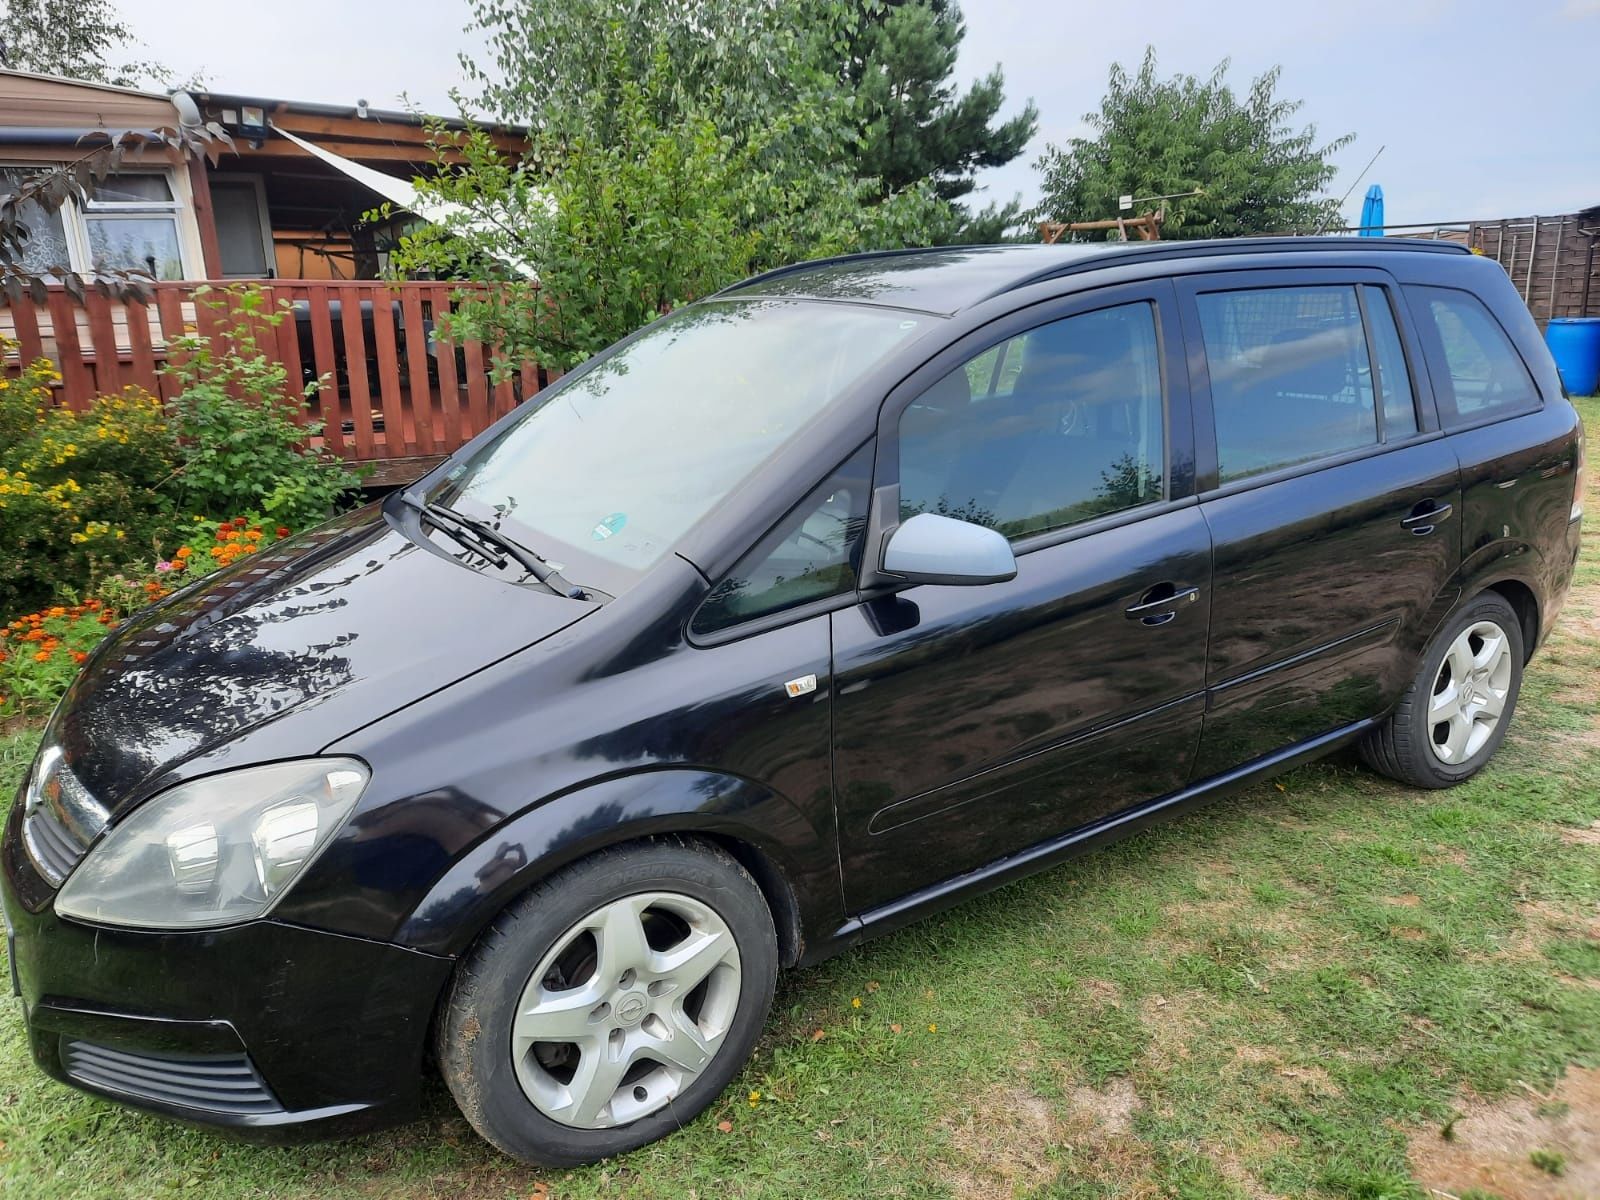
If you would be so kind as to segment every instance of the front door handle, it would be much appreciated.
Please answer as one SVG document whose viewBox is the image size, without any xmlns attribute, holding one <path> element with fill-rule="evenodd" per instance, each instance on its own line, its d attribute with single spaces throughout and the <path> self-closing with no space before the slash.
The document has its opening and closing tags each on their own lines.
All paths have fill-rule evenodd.
<svg viewBox="0 0 1600 1200">
<path fill-rule="evenodd" d="M 1417 536 L 1424 536 L 1431 533 L 1437 525 L 1448 519 L 1453 511 L 1453 506 L 1448 503 L 1439 503 L 1430 499 L 1418 503 L 1407 517 L 1402 519 L 1401 525 Z"/>
<path fill-rule="evenodd" d="M 1124 611 L 1128 619 L 1137 620 L 1148 626 L 1162 625 L 1174 619 L 1181 606 L 1198 601 L 1199 587 L 1163 582 L 1152 587 L 1142 594 L 1138 601 Z"/>
</svg>

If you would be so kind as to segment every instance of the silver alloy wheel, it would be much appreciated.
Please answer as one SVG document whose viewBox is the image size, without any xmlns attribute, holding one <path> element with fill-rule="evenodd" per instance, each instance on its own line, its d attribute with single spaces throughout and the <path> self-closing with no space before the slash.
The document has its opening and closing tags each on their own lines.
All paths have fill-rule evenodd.
<svg viewBox="0 0 1600 1200">
<path fill-rule="evenodd" d="M 1471 759 L 1490 739 L 1503 718 L 1512 680 L 1513 666 L 1508 636 L 1497 623 L 1485 620 L 1470 625 L 1455 637 L 1438 670 L 1430 698 L 1428 713 L 1429 741 L 1433 754 L 1441 762 L 1456 767 Z"/>
<path fill-rule="evenodd" d="M 547 953 L 523 990 L 512 1026 L 512 1054 L 517 1076 L 527 1098 L 545 1115 L 565 1125 L 587 1129 L 611 1128 L 647 1116 L 680 1095 L 713 1060 L 737 1012 L 741 988 L 740 956 L 728 924 L 708 905 L 680 893 L 652 892 L 625 897 L 602 906 L 564 933 Z"/>
</svg>

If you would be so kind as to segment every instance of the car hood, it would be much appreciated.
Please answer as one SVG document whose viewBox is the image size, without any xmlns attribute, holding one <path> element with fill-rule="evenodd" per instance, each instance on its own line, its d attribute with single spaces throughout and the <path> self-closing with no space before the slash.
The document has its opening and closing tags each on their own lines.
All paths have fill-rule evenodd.
<svg viewBox="0 0 1600 1200">
<path fill-rule="evenodd" d="M 311 754 L 344 735 L 564 628 L 597 607 L 475 571 L 400 533 L 374 505 L 243 559 L 124 622 L 96 649 L 59 709 L 50 729 L 79 780 L 114 814 L 172 782 L 182 764 L 209 754 L 204 768 Z M 210 754 L 226 746 L 236 754 Z"/>
</svg>

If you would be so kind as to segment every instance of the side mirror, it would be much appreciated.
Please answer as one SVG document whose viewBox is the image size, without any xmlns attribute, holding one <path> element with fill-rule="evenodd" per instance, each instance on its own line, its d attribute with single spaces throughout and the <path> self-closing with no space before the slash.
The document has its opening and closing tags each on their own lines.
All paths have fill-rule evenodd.
<svg viewBox="0 0 1600 1200">
<path fill-rule="evenodd" d="M 934 513 L 920 513 L 902 522 L 890 537 L 884 552 L 882 571 L 910 582 L 952 585 L 979 585 L 1010 580 L 1016 576 L 1016 563 L 1008 540 L 996 530 Z"/>
</svg>

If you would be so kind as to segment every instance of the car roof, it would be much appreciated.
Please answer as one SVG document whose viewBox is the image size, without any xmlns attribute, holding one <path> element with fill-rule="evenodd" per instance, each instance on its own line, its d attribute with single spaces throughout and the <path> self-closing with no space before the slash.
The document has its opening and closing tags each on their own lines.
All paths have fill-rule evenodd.
<svg viewBox="0 0 1600 1200">
<path fill-rule="evenodd" d="M 1186 241 L 987 245 L 873 252 L 799 263 L 750 278 L 716 294 L 720 298 L 783 297 L 868 303 L 949 315 L 993 297 L 1046 279 L 1127 264 L 1131 261 L 1336 250 L 1382 254 L 1392 252 L 1467 254 L 1467 248 L 1452 243 L 1398 238 L 1306 237 L 1256 237 Z"/>
</svg>

